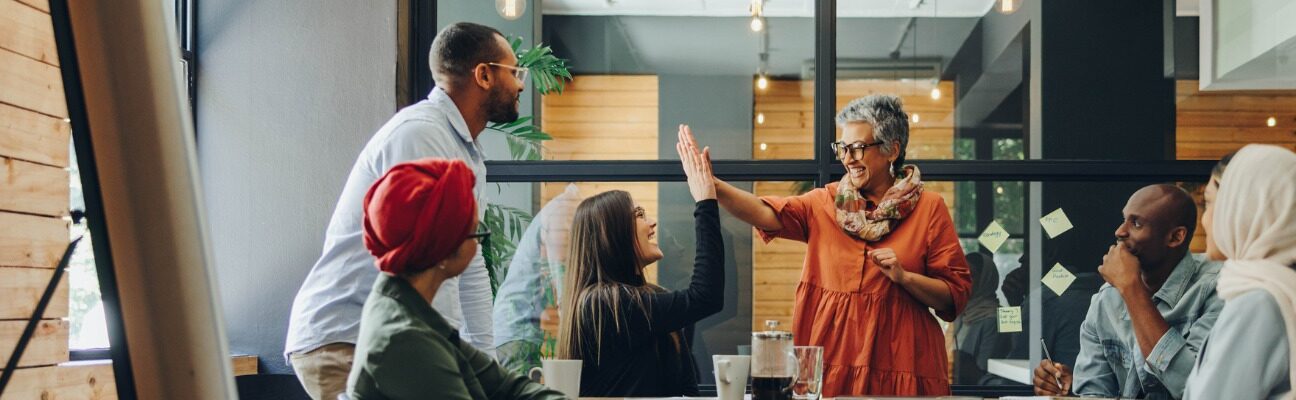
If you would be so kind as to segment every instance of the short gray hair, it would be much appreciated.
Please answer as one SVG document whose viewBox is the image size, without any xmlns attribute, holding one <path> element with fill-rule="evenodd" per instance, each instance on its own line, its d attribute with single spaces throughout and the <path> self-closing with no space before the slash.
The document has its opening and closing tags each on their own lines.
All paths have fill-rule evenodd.
<svg viewBox="0 0 1296 400">
<path fill-rule="evenodd" d="M 884 143 L 880 150 L 885 154 L 890 155 L 892 151 L 892 146 L 898 144 L 899 154 L 893 166 L 893 172 L 899 174 L 902 170 L 909 138 L 909 117 L 903 109 L 901 100 L 898 96 L 875 94 L 853 100 L 838 113 L 835 120 L 840 127 L 848 123 L 859 122 L 869 123 L 874 129 L 874 139 Z"/>
</svg>

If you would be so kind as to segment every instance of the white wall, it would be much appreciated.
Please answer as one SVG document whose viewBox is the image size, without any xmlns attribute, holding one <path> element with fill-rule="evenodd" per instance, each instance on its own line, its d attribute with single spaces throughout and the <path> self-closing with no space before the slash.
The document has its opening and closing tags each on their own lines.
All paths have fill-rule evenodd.
<svg viewBox="0 0 1296 400">
<path fill-rule="evenodd" d="M 198 2 L 199 65 L 196 110 L 199 160 L 222 302 L 232 352 L 260 355 L 262 372 L 292 373 L 281 356 L 292 300 L 301 282 L 320 253 L 325 228 L 352 163 L 366 141 L 395 111 L 396 1 L 317 0 L 312 2 L 207 0 Z"/>
<path fill-rule="evenodd" d="M 1224 75 L 1265 54 L 1284 42 L 1296 38 L 1296 3 L 1290 0 L 1227 0 L 1216 2 L 1216 42 L 1218 75 Z"/>
</svg>

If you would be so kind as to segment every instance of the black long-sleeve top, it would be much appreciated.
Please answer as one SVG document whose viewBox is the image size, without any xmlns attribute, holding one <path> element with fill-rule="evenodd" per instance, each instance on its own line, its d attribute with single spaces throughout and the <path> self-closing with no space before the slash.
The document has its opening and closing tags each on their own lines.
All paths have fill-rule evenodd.
<svg viewBox="0 0 1296 400">
<path fill-rule="evenodd" d="M 684 290 L 644 294 L 625 288 L 618 304 L 601 306 L 616 307 L 618 318 L 609 309 L 587 314 L 581 324 L 587 328 L 602 326 L 601 350 L 594 341 L 585 341 L 581 351 L 584 361 L 581 379 L 581 396 L 596 397 L 665 396 L 698 395 L 697 379 L 699 375 L 689 339 L 693 323 L 722 310 L 724 297 L 724 251 L 716 199 L 697 202 L 694 215 L 697 245 L 694 270 L 689 287 Z M 641 296 L 642 302 L 635 301 L 635 296 Z M 597 332 L 593 328 L 585 332 Z"/>
</svg>

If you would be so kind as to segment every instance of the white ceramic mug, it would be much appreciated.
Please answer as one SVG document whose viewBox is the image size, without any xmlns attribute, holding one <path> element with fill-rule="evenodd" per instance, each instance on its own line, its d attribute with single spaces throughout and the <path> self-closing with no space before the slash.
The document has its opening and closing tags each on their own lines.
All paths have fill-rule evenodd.
<svg viewBox="0 0 1296 400">
<path fill-rule="evenodd" d="M 718 400 L 740 400 L 744 398 L 750 371 L 751 355 L 713 355 L 713 362 Z"/>
<path fill-rule="evenodd" d="M 582 360 L 561 360 L 546 359 L 541 360 L 543 368 L 539 367 L 533 368 L 529 373 L 530 377 L 539 374 L 543 379 L 544 385 L 550 388 L 561 392 L 569 398 L 574 399 L 579 398 L 581 372 L 583 365 Z"/>
</svg>

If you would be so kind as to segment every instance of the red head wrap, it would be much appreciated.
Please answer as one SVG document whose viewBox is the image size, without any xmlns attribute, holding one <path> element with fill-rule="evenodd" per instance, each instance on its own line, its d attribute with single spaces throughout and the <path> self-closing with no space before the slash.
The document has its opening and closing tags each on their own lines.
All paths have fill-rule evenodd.
<svg viewBox="0 0 1296 400">
<path fill-rule="evenodd" d="M 377 258 L 375 264 L 382 271 L 396 275 L 419 272 L 435 265 L 453 254 L 471 233 L 476 217 L 473 189 L 475 177 L 471 169 L 461 161 L 430 158 L 395 165 L 372 185 L 364 198 L 364 242 L 367 249 Z"/>
</svg>

